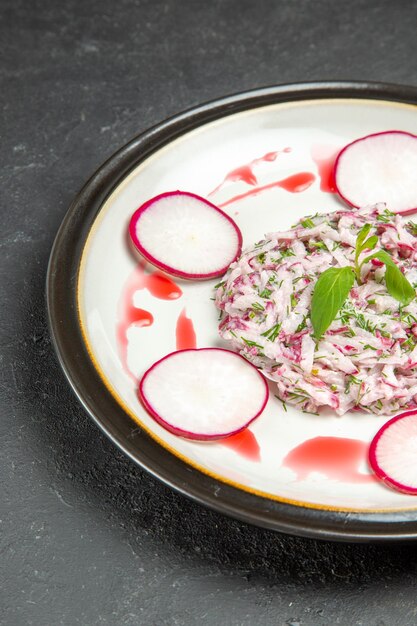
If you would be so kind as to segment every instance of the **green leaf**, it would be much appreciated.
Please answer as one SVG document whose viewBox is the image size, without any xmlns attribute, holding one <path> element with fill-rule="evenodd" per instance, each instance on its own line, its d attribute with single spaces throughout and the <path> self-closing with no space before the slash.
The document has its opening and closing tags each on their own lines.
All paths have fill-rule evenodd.
<svg viewBox="0 0 417 626">
<path fill-rule="evenodd" d="M 370 224 L 365 224 L 359 232 L 357 236 L 355 250 L 355 270 L 357 277 L 359 285 L 360 283 L 360 268 L 358 264 L 358 260 L 360 255 L 364 248 L 364 243 L 372 227 Z M 368 239 L 372 239 L 372 237 Z"/>
<path fill-rule="evenodd" d="M 407 306 L 415 297 L 415 290 L 396 265 L 389 265 L 386 267 L 385 280 L 387 289 L 391 296 L 398 300 L 402 305 Z"/>
<path fill-rule="evenodd" d="M 362 248 L 362 245 L 370 231 L 372 227 L 370 224 L 365 224 L 359 232 L 357 236 L 356 245 L 356 250 L 358 254 Z"/>
<path fill-rule="evenodd" d="M 384 250 L 380 250 L 370 255 L 364 259 L 363 263 L 366 263 L 375 258 L 379 260 L 385 264 L 386 266 L 391 265 L 395 265 L 393 266 L 397 267 L 394 262 L 390 254 Z"/>
<path fill-rule="evenodd" d="M 331 268 L 322 273 L 317 282 L 313 294 L 311 308 L 311 320 L 314 332 L 313 335 L 317 340 L 324 333 L 333 321 L 345 301 L 354 282 L 354 272 L 352 267 L 344 267 L 342 268 Z"/>
<path fill-rule="evenodd" d="M 385 250 L 381 250 L 367 257 L 364 262 L 368 262 L 374 258 L 379 260 L 384 263 L 386 267 L 385 276 L 385 281 L 388 293 L 405 307 L 415 298 L 415 290 L 395 263 L 390 255 Z"/>
<path fill-rule="evenodd" d="M 378 237 L 375 235 L 370 237 L 365 241 L 361 247 L 361 252 L 367 249 L 370 250 L 374 249 L 375 247 L 378 242 Z"/>
</svg>

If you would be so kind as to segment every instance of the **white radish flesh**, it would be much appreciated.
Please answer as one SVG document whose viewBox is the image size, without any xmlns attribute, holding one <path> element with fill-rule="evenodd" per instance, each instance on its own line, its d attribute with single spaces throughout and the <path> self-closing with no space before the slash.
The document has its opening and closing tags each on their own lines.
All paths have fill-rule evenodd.
<svg viewBox="0 0 417 626">
<path fill-rule="evenodd" d="M 261 414 L 268 400 L 269 392 L 266 380 L 258 370 L 241 356 L 228 350 L 213 348 L 179 351 L 170 354 L 151 366 L 144 375 L 139 386 L 139 396 L 146 409 L 163 427 L 177 435 L 192 439 L 201 440 L 219 439 L 236 433 L 246 427 Z"/>
<path fill-rule="evenodd" d="M 131 218 L 129 230 L 132 241 L 140 253 L 152 264 L 170 274 L 188 279 L 207 279 L 223 275 L 230 264 L 238 258 L 242 245 L 242 236 L 240 230 L 232 219 L 217 207 L 201 197 L 187 192 L 176 191 L 164 193 L 151 199 L 139 208 Z"/>
<path fill-rule="evenodd" d="M 417 495 L 417 411 L 409 411 L 393 418 L 386 423 L 378 432 L 371 443 L 369 454 L 370 465 L 377 476 L 386 484 L 396 490 L 410 494 Z"/>
<path fill-rule="evenodd" d="M 334 176 L 337 192 L 350 206 L 361 207 L 381 202 L 385 203 L 390 211 L 401 213 L 410 213 L 417 210 L 417 187 L 416 183 L 417 163 L 417 136 L 406 132 L 393 130 L 370 135 L 359 139 L 347 145 L 339 154 L 335 163 Z"/>
</svg>

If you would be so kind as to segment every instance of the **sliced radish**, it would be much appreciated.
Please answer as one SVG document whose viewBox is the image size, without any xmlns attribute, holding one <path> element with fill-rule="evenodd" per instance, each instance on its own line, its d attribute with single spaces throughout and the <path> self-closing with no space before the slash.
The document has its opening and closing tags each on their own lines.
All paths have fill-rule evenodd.
<svg viewBox="0 0 417 626">
<path fill-rule="evenodd" d="M 354 141 L 343 148 L 336 160 L 334 170 L 334 177 L 336 189 L 342 199 L 352 206 L 357 207 L 372 205 L 378 202 L 384 202 L 389 210 L 399 213 L 411 213 L 417 209 L 417 187 L 416 183 L 417 161 L 417 136 L 406 132 L 393 130 L 369 135 Z"/>
<path fill-rule="evenodd" d="M 195 194 L 179 191 L 162 193 L 143 204 L 132 216 L 129 229 L 132 241 L 141 254 L 152 264 L 168 273 L 187 279 L 207 279 L 223 275 L 230 264 L 238 258 L 242 245 L 242 235 L 237 225 L 228 215 L 211 203 Z"/>
<path fill-rule="evenodd" d="M 263 410 L 268 400 L 269 390 L 265 378 L 255 367 L 238 354 L 227 350 L 213 348 L 183 350 L 172 353 L 158 361 L 147 370 L 139 384 L 139 395 L 146 409 L 163 427 L 177 435 L 191 439 L 202 440 L 219 439 L 238 432 L 250 424 Z"/>
<path fill-rule="evenodd" d="M 417 495 L 417 411 L 413 410 L 402 414 L 391 419 L 378 431 L 370 445 L 369 454 L 370 465 L 378 477 L 393 489 L 409 494 Z"/>
</svg>

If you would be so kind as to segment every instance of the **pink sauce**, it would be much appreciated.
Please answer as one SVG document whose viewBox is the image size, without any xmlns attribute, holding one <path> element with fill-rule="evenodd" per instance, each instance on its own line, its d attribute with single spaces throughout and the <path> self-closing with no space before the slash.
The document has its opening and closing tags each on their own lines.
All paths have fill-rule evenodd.
<svg viewBox="0 0 417 626">
<path fill-rule="evenodd" d="M 317 437 L 304 442 L 289 452 L 283 461 L 283 465 L 296 473 L 298 480 L 306 479 L 313 472 L 318 472 L 330 479 L 351 483 L 368 483 L 376 480 L 373 475 L 360 473 L 358 468 L 367 456 L 369 444 L 360 440 L 334 437 Z"/>
<path fill-rule="evenodd" d="M 237 195 L 218 205 L 221 208 L 248 197 L 257 195 L 264 191 L 275 188 L 281 188 L 291 193 L 299 193 L 305 191 L 312 185 L 316 178 L 314 174 L 310 172 L 299 172 L 284 179 L 264 185 L 265 186 L 256 187 L 244 193 Z"/>
<path fill-rule="evenodd" d="M 116 328 L 116 337 L 118 345 L 120 357 L 123 369 L 135 380 L 134 376 L 130 371 L 127 362 L 127 350 L 128 344 L 127 331 L 132 325 L 136 326 L 145 327 L 152 325 L 154 319 L 151 313 L 134 305 L 134 294 L 139 290 L 147 289 L 155 297 L 159 299 L 168 300 L 176 299 L 182 296 L 182 290 L 169 278 L 159 271 L 148 274 L 144 271 L 145 263 L 141 261 L 128 278 L 122 290 L 118 305 L 118 318 Z"/>
<path fill-rule="evenodd" d="M 189 349 L 196 348 L 197 345 L 196 340 L 196 335 L 193 324 L 192 320 L 186 316 L 186 309 L 184 308 L 180 314 L 177 321 L 176 330 L 176 346 L 177 350 Z"/>
<path fill-rule="evenodd" d="M 172 300 L 177 299 L 182 296 L 182 291 L 178 285 L 161 272 L 158 271 L 151 274 L 145 275 L 144 282 L 144 286 L 155 298 L 166 300 Z"/>
<path fill-rule="evenodd" d="M 139 308 L 132 306 L 126 313 L 126 321 L 129 326 L 134 325 L 139 327 L 143 327 L 152 325 L 154 320 L 153 315 L 149 311 Z"/>
<path fill-rule="evenodd" d="M 334 176 L 334 165 L 341 148 L 325 144 L 313 145 L 311 152 L 312 157 L 317 166 L 320 179 L 320 190 L 327 193 L 336 193 L 336 190 Z"/>
<path fill-rule="evenodd" d="M 256 186 L 258 182 L 254 170 L 257 165 L 263 162 L 271 162 L 275 161 L 279 154 L 292 152 L 290 147 L 287 147 L 282 150 L 267 153 L 263 156 L 255 159 L 229 172 L 218 186 L 207 195 L 210 196 L 214 194 L 222 188 L 226 183 L 242 181 L 251 186 Z"/>
<path fill-rule="evenodd" d="M 232 449 L 239 454 L 247 459 L 255 462 L 259 462 L 261 457 L 260 454 L 260 447 L 254 434 L 247 428 L 238 433 L 230 436 L 218 442 L 227 447 Z"/>
</svg>

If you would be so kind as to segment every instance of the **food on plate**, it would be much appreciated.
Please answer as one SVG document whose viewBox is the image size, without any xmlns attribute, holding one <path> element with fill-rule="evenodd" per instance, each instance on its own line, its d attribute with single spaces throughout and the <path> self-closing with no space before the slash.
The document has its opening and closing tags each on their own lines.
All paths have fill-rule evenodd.
<svg viewBox="0 0 417 626">
<path fill-rule="evenodd" d="M 396 490 L 409 494 L 417 495 L 417 466 L 416 462 L 417 452 L 417 416 L 416 411 L 410 411 L 395 417 L 385 423 L 372 440 L 369 451 L 369 462 L 376 475 L 387 485 Z"/>
<path fill-rule="evenodd" d="M 181 350 L 170 354 L 158 361 L 147 370 L 141 380 L 139 387 L 139 396 L 147 411 L 164 427 L 173 433 L 190 439 L 203 440 L 219 439 L 237 433 L 248 425 L 261 414 L 266 405 L 269 395 L 268 385 L 261 373 L 246 360 L 234 352 L 216 348 Z"/>
<path fill-rule="evenodd" d="M 407 213 L 417 209 L 417 187 L 416 183 L 417 161 L 417 136 L 403 131 L 393 130 L 369 135 L 356 140 L 344 147 L 336 159 L 334 171 L 334 178 L 337 191 L 343 200 L 352 206 L 357 207 L 373 204 L 377 202 L 385 202 L 394 212 Z"/>
<path fill-rule="evenodd" d="M 242 245 L 242 235 L 234 221 L 225 213 L 208 201 L 195 194 L 179 191 L 174 191 L 161 194 L 144 203 L 132 216 L 129 227 L 130 237 L 137 250 L 152 264 L 170 274 L 187 279 L 202 280 L 220 276 L 225 272 L 227 268 L 240 254 Z"/>
<path fill-rule="evenodd" d="M 229 344 L 277 384 L 277 396 L 285 403 L 290 403 L 305 411 L 315 413 L 328 406 L 340 416 L 353 408 L 384 415 L 417 405 L 417 303 L 414 295 L 417 282 L 417 232 L 414 224 L 386 210 L 385 205 L 377 205 L 356 210 L 343 210 L 303 218 L 288 231 L 267 234 L 265 239 L 245 250 L 238 260 L 232 263 L 216 290 L 216 305 L 221 311 L 220 334 Z M 317 287 L 320 298 L 313 295 Z"/>
</svg>

